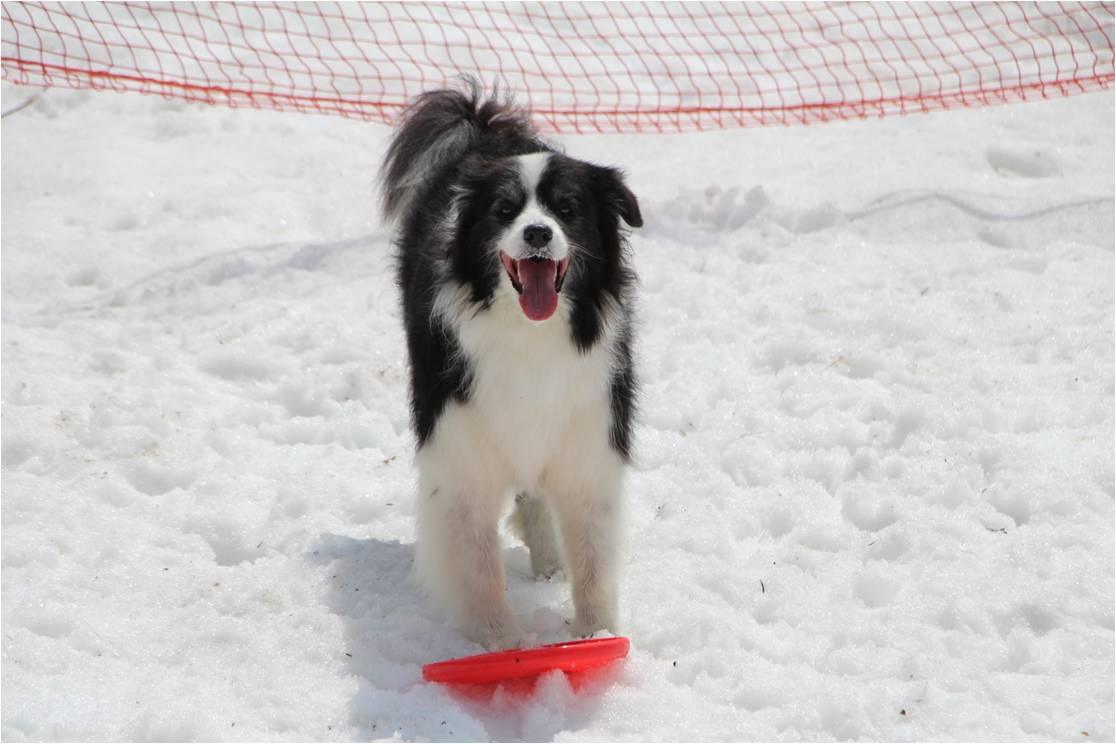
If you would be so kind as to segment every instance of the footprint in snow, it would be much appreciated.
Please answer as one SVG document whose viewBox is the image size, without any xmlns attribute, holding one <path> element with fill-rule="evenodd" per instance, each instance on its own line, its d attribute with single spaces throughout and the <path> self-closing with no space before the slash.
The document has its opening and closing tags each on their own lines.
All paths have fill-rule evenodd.
<svg viewBox="0 0 1116 744">
<path fill-rule="evenodd" d="M 1014 176 L 1029 178 L 1043 178 L 1062 174 L 1061 165 L 1057 157 L 1048 151 L 1024 148 L 990 147 L 986 155 L 989 164 L 999 175 Z"/>
</svg>

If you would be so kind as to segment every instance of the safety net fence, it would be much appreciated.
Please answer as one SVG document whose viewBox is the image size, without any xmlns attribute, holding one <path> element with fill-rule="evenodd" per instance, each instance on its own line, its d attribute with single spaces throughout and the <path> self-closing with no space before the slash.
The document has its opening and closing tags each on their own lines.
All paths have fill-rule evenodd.
<svg viewBox="0 0 1116 744">
<path fill-rule="evenodd" d="M 1109 88 L 1113 82 L 1113 4 L 1100 2 L 1016 3 L 754 3 L 750 2 L 374 3 L 69 3 L 3 2 L 2 65 L 4 80 L 17 84 L 133 91 L 230 106 L 318 112 L 389 122 L 421 91 L 451 85 L 463 73 L 516 94 L 517 101 L 528 102 L 539 125 L 553 132 L 667 132 L 850 119 L 1038 99 Z"/>
</svg>

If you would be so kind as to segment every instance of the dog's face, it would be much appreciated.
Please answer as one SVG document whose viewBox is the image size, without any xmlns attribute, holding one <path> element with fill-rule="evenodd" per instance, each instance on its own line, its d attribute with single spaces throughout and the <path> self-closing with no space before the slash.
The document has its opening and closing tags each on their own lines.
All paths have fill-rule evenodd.
<svg viewBox="0 0 1116 744">
<path fill-rule="evenodd" d="M 557 310 L 560 294 L 571 295 L 575 302 L 601 304 L 601 293 L 612 293 L 617 300 L 626 274 L 621 253 L 623 241 L 621 221 L 634 228 L 643 225 L 638 203 L 616 170 L 576 160 L 557 153 L 543 152 L 469 164 L 459 192 L 456 232 L 451 259 L 454 277 L 470 287 L 473 301 L 488 304 L 497 291 L 515 292 L 526 319 L 539 322 L 548 320 Z"/>
</svg>

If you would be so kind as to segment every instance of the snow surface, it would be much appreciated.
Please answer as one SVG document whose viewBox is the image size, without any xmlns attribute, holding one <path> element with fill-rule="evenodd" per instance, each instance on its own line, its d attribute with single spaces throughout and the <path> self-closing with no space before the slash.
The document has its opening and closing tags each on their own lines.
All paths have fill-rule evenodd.
<svg viewBox="0 0 1116 744">
<path fill-rule="evenodd" d="M 640 368 L 644 382 L 623 577 L 623 630 L 633 641 L 629 660 L 575 692 L 561 675 L 544 677 L 532 694 L 460 695 L 420 681 L 422 663 L 480 651 L 435 617 L 411 585 L 414 439 L 408 431 L 404 352 L 388 238 L 377 217 L 374 176 L 389 130 L 343 119 L 192 106 L 154 98 L 51 90 L 2 123 L 3 739 L 615 740 L 838 739 L 1112 740 L 1113 727 L 1114 549 L 1114 118 L 1112 93 L 1015 106 L 812 127 L 664 136 L 586 136 L 562 140 L 572 154 L 626 167 L 648 223 L 632 240 L 641 282 Z M 525 550 L 508 538 L 509 598 L 538 642 L 561 640 L 570 608 L 566 581 L 533 582 Z M 32 91 L 4 88 L 5 110 Z"/>
</svg>

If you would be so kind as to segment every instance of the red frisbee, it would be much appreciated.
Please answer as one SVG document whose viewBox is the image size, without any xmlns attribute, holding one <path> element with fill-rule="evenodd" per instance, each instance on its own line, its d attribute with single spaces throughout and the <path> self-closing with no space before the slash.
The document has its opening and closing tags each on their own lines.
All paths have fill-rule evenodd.
<svg viewBox="0 0 1116 744">
<path fill-rule="evenodd" d="M 430 664 L 423 666 L 423 679 L 431 682 L 477 684 L 490 683 L 519 678 L 532 677 L 557 669 L 568 673 L 579 672 L 603 665 L 626 656 L 629 649 L 629 640 L 624 637 L 611 637 L 552 644 L 539 647 L 488 653 Z"/>
</svg>

